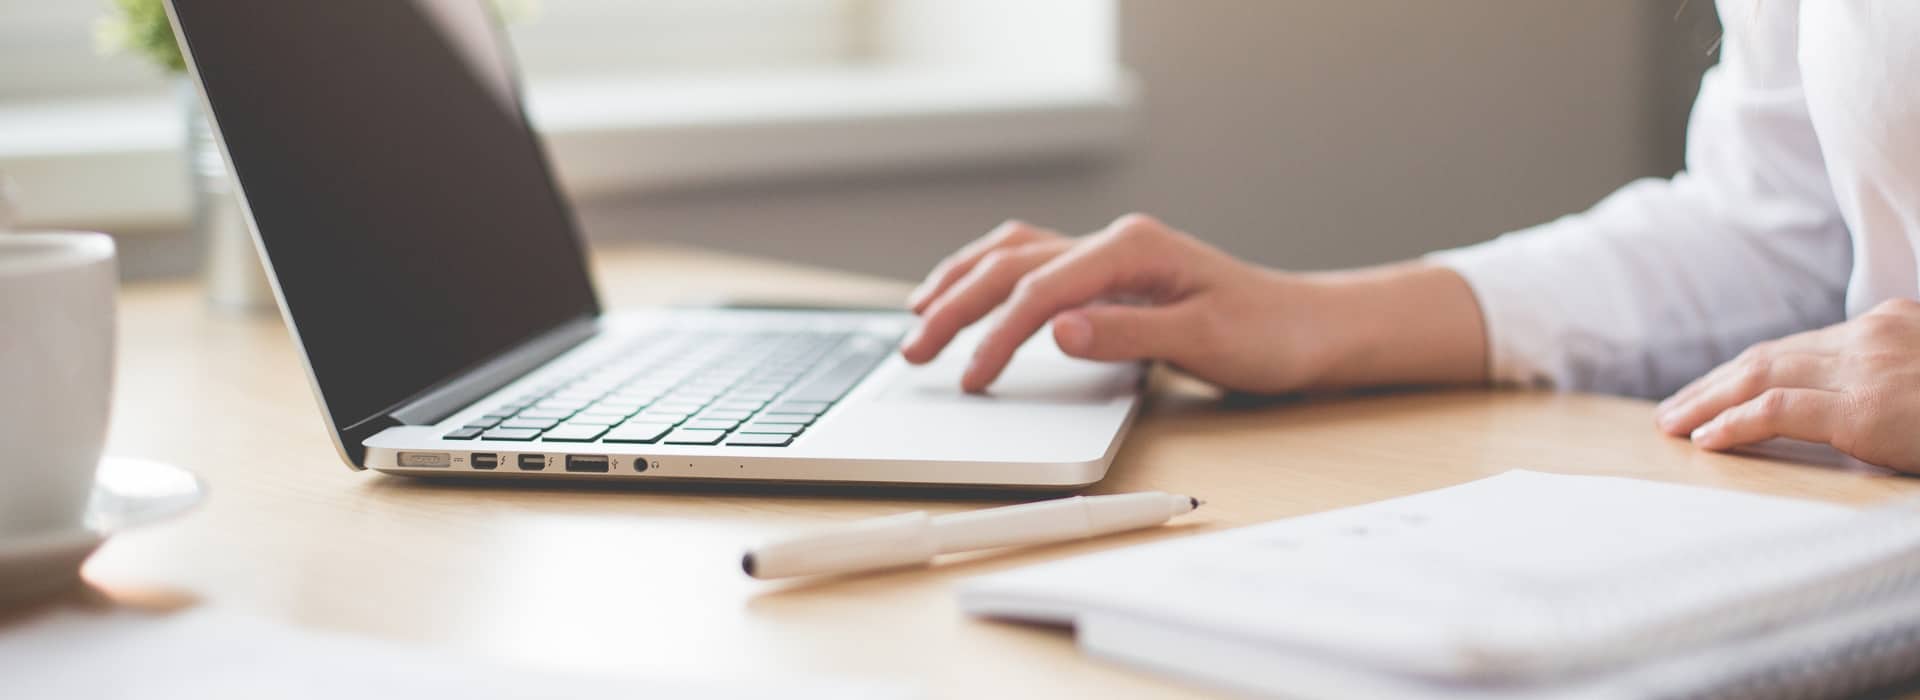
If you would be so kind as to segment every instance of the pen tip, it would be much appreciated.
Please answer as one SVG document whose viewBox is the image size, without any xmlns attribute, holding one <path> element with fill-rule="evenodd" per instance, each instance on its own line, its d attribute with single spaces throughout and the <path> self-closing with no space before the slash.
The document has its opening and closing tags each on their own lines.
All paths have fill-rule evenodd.
<svg viewBox="0 0 1920 700">
<path fill-rule="evenodd" d="M 750 552 L 743 555 L 741 562 L 742 569 L 748 576 L 756 576 L 756 562 L 753 554 Z"/>
<path fill-rule="evenodd" d="M 1201 506 L 1204 502 L 1197 498 L 1193 497 L 1189 497 L 1192 509 L 1196 509 Z"/>
</svg>

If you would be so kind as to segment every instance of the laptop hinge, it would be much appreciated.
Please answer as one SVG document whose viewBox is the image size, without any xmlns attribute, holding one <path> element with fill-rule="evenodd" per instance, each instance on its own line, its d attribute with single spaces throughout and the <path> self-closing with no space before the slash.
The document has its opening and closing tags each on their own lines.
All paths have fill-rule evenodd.
<svg viewBox="0 0 1920 700">
<path fill-rule="evenodd" d="M 358 470 L 366 469 L 364 441 L 386 429 L 400 424 L 392 418 L 382 415 L 355 424 L 339 432 L 339 445 L 349 465 Z"/>
<path fill-rule="evenodd" d="M 429 391 L 389 412 L 387 416 L 397 425 L 424 425 L 438 422 L 505 386 L 594 336 L 599 329 L 596 317 L 584 317 L 555 328 Z"/>
</svg>

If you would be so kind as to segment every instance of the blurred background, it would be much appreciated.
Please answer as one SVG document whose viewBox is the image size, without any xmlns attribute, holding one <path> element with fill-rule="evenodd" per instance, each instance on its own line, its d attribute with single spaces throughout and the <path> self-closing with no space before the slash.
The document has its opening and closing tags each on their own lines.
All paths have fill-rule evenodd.
<svg viewBox="0 0 1920 700">
<path fill-rule="evenodd" d="M 505 3 L 537 122 L 590 238 L 670 241 L 903 277 L 916 277 L 939 256 L 1010 217 L 1082 233 L 1129 211 L 1146 211 L 1254 261 L 1300 270 L 1384 261 L 1481 239 L 1577 210 L 1634 177 L 1669 175 L 1680 167 L 1686 113 L 1719 34 L 1710 1 L 1461 0 L 1443 3 L 1281 0 L 523 0 Z M 195 229 L 185 136 L 195 111 L 178 78 L 135 51 L 103 51 L 100 20 L 116 10 L 107 0 L 0 0 L 0 172 L 12 181 L 18 227 L 103 229 L 120 237 L 126 274 L 137 277 L 198 274 L 208 244 Z"/>
</svg>

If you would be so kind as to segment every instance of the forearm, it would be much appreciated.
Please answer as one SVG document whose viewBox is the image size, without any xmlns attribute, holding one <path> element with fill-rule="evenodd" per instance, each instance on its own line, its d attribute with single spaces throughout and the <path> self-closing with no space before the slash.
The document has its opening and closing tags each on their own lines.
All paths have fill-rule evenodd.
<svg viewBox="0 0 1920 700">
<path fill-rule="evenodd" d="M 1322 330 L 1326 334 L 1317 359 L 1320 369 L 1311 385 L 1318 388 L 1346 388 L 1372 386 L 1478 384 L 1488 381 L 1488 343 L 1480 306 L 1467 282 L 1454 271 L 1427 263 L 1411 262 L 1371 268 L 1309 274 L 1300 278 L 1312 300 L 1305 310 L 1314 317 L 1307 327 Z"/>
</svg>

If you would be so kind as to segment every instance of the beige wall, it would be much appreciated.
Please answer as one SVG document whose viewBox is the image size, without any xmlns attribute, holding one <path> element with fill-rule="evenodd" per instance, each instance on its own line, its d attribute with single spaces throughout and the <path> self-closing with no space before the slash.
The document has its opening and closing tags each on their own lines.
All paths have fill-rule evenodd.
<svg viewBox="0 0 1920 700">
<path fill-rule="evenodd" d="M 1713 37 L 1709 7 L 1682 7 L 1680 0 L 1589 1 L 1459 0 L 1441 3 L 1312 0 L 1122 0 L 1122 60 L 1143 82 L 1144 98 L 1137 145 L 1107 161 L 970 172 L 937 172 L 665 194 L 589 203 L 582 217 L 598 239 L 648 236 L 904 276 L 915 275 L 939 255 L 1009 216 L 1085 231 L 1129 210 L 1149 211 L 1233 251 L 1267 263 L 1298 268 L 1361 264 L 1469 242 L 1583 207 L 1629 179 L 1676 169 L 1685 110 Z"/>
</svg>

